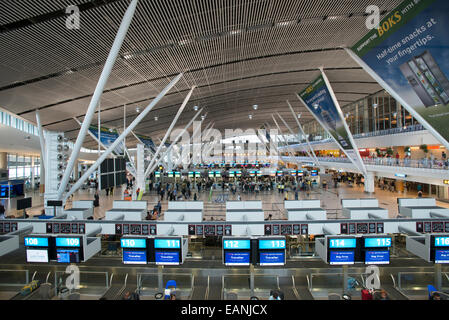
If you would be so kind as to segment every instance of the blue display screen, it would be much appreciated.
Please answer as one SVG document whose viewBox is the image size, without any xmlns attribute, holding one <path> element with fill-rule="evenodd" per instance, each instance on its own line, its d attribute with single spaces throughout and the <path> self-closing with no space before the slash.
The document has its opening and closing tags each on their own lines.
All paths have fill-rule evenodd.
<svg viewBox="0 0 449 320">
<path fill-rule="evenodd" d="M 435 250 L 435 263 L 449 263 L 449 250 Z"/>
<path fill-rule="evenodd" d="M 365 248 L 376 247 L 391 247 L 392 239 L 393 238 L 386 237 L 388 238 L 382 237 L 380 238 L 365 238 Z"/>
<path fill-rule="evenodd" d="M 354 264 L 354 252 L 353 250 L 349 251 L 339 251 L 334 250 L 330 251 L 330 259 L 329 263 L 332 264 L 340 265 L 347 264 Z"/>
<path fill-rule="evenodd" d="M 25 246 L 27 246 L 32 247 L 30 246 L 39 247 L 48 247 L 48 238 L 27 237 L 26 237 L 25 236 L 24 241 Z"/>
<path fill-rule="evenodd" d="M 286 245 L 286 241 L 282 239 L 274 239 L 272 240 L 259 240 L 259 249 L 285 249 Z"/>
<path fill-rule="evenodd" d="M 146 248 L 146 239 L 138 239 L 126 238 L 122 238 L 121 241 L 121 247 L 124 248 Z"/>
<path fill-rule="evenodd" d="M 389 250 L 375 251 L 371 251 L 371 250 L 365 252 L 365 263 L 368 264 L 389 264 L 390 262 L 390 254 Z"/>
<path fill-rule="evenodd" d="M 80 247 L 80 238 L 56 238 L 56 246 L 59 247 Z"/>
<path fill-rule="evenodd" d="M 434 244 L 435 247 L 449 247 L 449 237 L 441 236 L 437 237 L 435 237 Z"/>
<path fill-rule="evenodd" d="M 226 249 L 250 249 L 251 245 L 249 238 L 248 240 L 224 240 L 223 243 L 223 248 Z"/>
<path fill-rule="evenodd" d="M 171 265 L 169 264 L 178 265 L 180 262 L 179 252 L 171 252 L 157 251 L 155 252 L 156 264 L 166 264 Z"/>
<path fill-rule="evenodd" d="M 250 261 L 250 253 L 248 252 L 225 252 L 225 264 L 228 265 L 249 265 Z"/>
<path fill-rule="evenodd" d="M 281 251 L 283 252 L 261 252 L 260 255 L 260 265 L 284 265 L 285 263 L 285 252 Z"/>
<path fill-rule="evenodd" d="M 356 239 L 354 238 L 337 238 L 333 239 L 330 239 L 329 242 L 329 248 L 355 248 L 356 246 Z"/>
<path fill-rule="evenodd" d="M 154 242 L 154 248 L 159 249 L 179 249 L 180 247 L 180 239 L 155 239 Z"/>
<path fill-rule="evenodd" d="M 130 250 L 123 250 L 123 263 L 128 264 L 146 264 L 147 262 L 146 252 L 144 251 Z"/>
<path fill-rule="evenodd" d="M 57 262 L 60 263 L 79 263 L 79 250 L 72 250 L 58 249 L 57 252 Z"/>
</svg>

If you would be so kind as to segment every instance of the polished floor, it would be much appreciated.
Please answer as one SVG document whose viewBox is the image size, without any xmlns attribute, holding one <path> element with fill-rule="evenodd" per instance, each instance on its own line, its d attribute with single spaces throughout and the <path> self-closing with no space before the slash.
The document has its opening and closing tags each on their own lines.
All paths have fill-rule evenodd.
<svg viewBox="0 0 449 320">
<path fill-rule="evenodd" d="M 329 218 L 333 219 L 338 218 L 343 218 L 341 211 L 341 199 L 348 198 L 370 198 L 374 197 L 378 199 L 380 207 L 388 209 L 390 218 L 394 218 L 398 216 L 397 198 L 410 197 L 417 197 L 416 192 L 392 192 L 383 190 L 376 188 L 374 194 L 369 194 L 365 193 L 362 186 L 349 186 L 345 183 L 341 183 L 337 189 L 331 187 L 327 190 L 317 187 L 309 193 L 303 192 L 299 192 L 299 199 L 320 199 L 322 208 L 326 209 Z M 286 219 L 286 213 L 284 209 L 284 199 L 286 194 L 280 194 L 277 190 L 256 193 L 237 193 L 234 195 L 227 191 L 220 191 L 216 190 L 209 197 L 209 191 L 203 191 L 198 194 L 198 200 L 204 201 L 204 216 L 206 220 L 225 220 L 225 203 L 222 199 L 237 200 L 238 194 L 240 194 L 242 201 L 249 200 L 262 200 L 265 217 L 272 213 L 272 219 Z M 112 208 L 113 200 L 119 200 L 123 199 L 123 190 L 117 189 L 113 195 L 106 196 L 104 189 L 101 193 L 100 200 L 100 207 L 95 209 L 94 218 L 99 220 L 105 216 L 105 212 Z M 33 208 L 27 210 L 27 214 L 32 215 L 39 215 L 43 208 L 43 196 L 36 191 L 25 194 L 27 197 L 32 196 Z M 74 194 L 73 200 L 93 200 L 95 192 L 93 188 L 88 190 L 80 190 Z M 160 198 L 153 191 L 142 198 L 148 201 L 148 209 L 151 210 Z M 6 203 L 4 204 L 7 209 L 7 216 L 22 217 L 22 212 L 19 212 Z M 162 216 L 158 219 L 163 219 L 163 213 L 168 206 L 168 202 L 165 196 L 162 202 Z M 437 201 L 438 206 L 449 208 L 449 203 Z M 288 192 L 288 200 L 294 200 L 294 192 Z M 192 191 L 192 200 L 194 192 L 196 191 Z M 424 197 L 430 196 L 425 194 Z"/>
</svg>

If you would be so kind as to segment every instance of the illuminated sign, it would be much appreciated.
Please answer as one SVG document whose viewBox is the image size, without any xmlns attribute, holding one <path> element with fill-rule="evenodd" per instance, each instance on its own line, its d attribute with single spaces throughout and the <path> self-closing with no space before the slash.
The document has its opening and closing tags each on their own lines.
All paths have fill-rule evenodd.
<svg viewBox="0 0 449 320">
<path fill-rule="evenodd" d="M 395 176 L 397 177 L 404 178 L 408 176 L 405 174 L 399 173 L 395 173 Z"/>
<path fill-rule="evenodd" d="M 329 244 L 329 248 L 356 248 L 356 239 L 354 238 L 339 238 L 337 239 L 330 239 Z"/>
<path fill-rule="evenodd" d="M 146 248 L 146 239 L 138 239 L 126 238 L 122 238 L 121 241 L 121 247 L 124 248 Z"/>
<path fill-rule="evenodd" d="M 435 247 L 449 247 L 449 237 L 445 236 L 438 236 L 440 237 L 435 237 L 434 244 Z"/>
<path fill-rule="evenodd" d="M 250 240 L 224 240 L 223 248 L 226 249 L 250 249 Z"/>
<path fill-rule="evenodd" d="M 391 247 L 392 238 L 365 238 L 365 246 L 366 248 L 379 247 Z"/>
<path fill-rule="evenodd" d="M 56 246 L 59 247 L 80 247 L 80 238 L 56 238 Z"/>
<path fill-rule="evenodd" d="M 48 247 L 48 238 L 29 237 L 25 237 L 24 240 L 25 247 L 26 246 L 44 247 Z"/>
<path fill-rule="evenodd" d="M 365 264 L 389 264 L 390 262 L 390 254 L 389 250 L 376 251 L 372 251 L 370 250 L 365 252 Z"/>
<path fill-rule="evenodd" d="M 272 240 L 268 240 L 268 239 L 266 240 L 259 240 L 259 249 L 285 249 L 286 247 L 286 241 L 281 239 Z"/>
<path fill-rule="evenodd" d="M 180 247 L 180 239 L 155 239 L 154 242 L 154 248 L 159 249 L 179 249 Z"/>
<path fill-rule="evenodd" d="M 355 255 L 353 250 L 351 251 L 338 251 L 332 250 L 330 253 L 330 264 L 335 265 L 355 264 L 354 263 L 354 257 Z"/>
</svg>

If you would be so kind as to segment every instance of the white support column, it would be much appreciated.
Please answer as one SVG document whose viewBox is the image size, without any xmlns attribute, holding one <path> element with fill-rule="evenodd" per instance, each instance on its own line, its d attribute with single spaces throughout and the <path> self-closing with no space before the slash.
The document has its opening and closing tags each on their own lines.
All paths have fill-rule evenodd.
<svg viewBox="0 0 449 320">
<path fill-rule="evenodd" d="M 139 143 L 138 145 L 137 143 L 137 154 L 136 158 L 137 158 L 136 184 L 137 188 L 140 188 L 140 190 L 145 190 L 145 181 L 144 154 L 144 145 Z"/>
<path fill-rule="evenodd" d="M 159 94 L 139 115 L 126 129 L 109 147 L 103 154 L 85 173 L 74 185 L 70 190 L 65 197 L 66 199 L 77 190 L 79 189 L 84 182 L 100 165 L 107 157 L 117 146 L 117 145 L 123 141 L 124 137 L 128 135 L 141 121 L 166 94 L 181 78 L 184 75 L 181 73 L 166 86 Z"/>
<path fill-rule="evenodd" d="M 36 111 L 36 116 L 38 131 L 40 141 L 41 153 L 41 160 L 42 166 L 45 170 L 46 164 L 46 146 L 45 142 L 44 131 L 41 122 L 40 117 L 39 110 Z"/>
<path fill-rule="evenodd" d="M 61 199 L 69 181 L 69 178 L 76 160 L 77 159 L 95 112 L 104 89 L 121 48 L 131 22 L 139 0 L 132 0 L 125 14 L 107 59 L 103 70 L 101 74 L 88 108 L 81 128 L 76 141 L 60 186 L 58 193 L 58 199 Z"/>
<path fill-rule="evenodd" d="M 145 177 L 149 176 L 149 171 L 148 171 L 155 162 L 157 159 L 157 157 L 161 151 L 161 150 L 169 136 L 177 121 L 179 117 L 183 111 L 192 94 L 194 89 L 195 89 L 195 86 L 191 88 L 191 89 L 184 100 L 176 115 L 167 131 L 158 148 L 145 173 Z M 169 165 L 170 167 L 171 163 L 169 160 L 168 167 Z"/>
<path fill-rule="evenodd" d="M 373 193 L 375 192 L 374 179 L 375 177 L 373 172 L 369 171 L 368 171 L 364 177 L 365 177 L 364 186 L 364 191 L 367 193 Z"/>
<path fill-rule="evenodd" d="M 292 148 L 288 145 L 288 141 L 285 139 L 281 129 L 276 120 L 273 114 L 272 113 L 272 118 L 279 132 L 279 136 L 284 140 L 284 144 L 285 142 L 287 149 L 288 154 L 289 152 L 291 159 L 292 157 L 292 162 L 296 162 L 295 159 L 294 154 L 291 149 Z"/>
<path fill-rule="evenodd" d="M 172 149 L 177 142 L 182 136 L 186 130 L 190 127 L 195 120 L 201 113 L 203 110 L 204 109 L 200 109 L 190 121 L 172 142 L 170 146 L 168 148 L 165 153 L 166 154 Z M 151 167 L 149 166 L 146 171 L 145 174 L 145 178 L 155 169 L 158 164 L 157 162 L 152 162 L 154 163 Z M 163 159 L 164 155 L 162 155 L 160 159 Z"/>
</svg>

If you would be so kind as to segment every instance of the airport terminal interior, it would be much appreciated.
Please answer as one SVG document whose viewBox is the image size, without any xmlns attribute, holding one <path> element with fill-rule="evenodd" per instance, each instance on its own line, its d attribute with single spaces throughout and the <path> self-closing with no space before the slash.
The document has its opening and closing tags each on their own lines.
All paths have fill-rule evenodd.
<svg viewBox="0 0 449 320">
<path fill-rule="evenodd" d="M 449 76 L 447 23 L 449 19 L 448 0 L 228 0 L 30 0 L 0 2 L 0 257 L 0 300 L 449 300 L 449 111 Z"/>
</svg>

